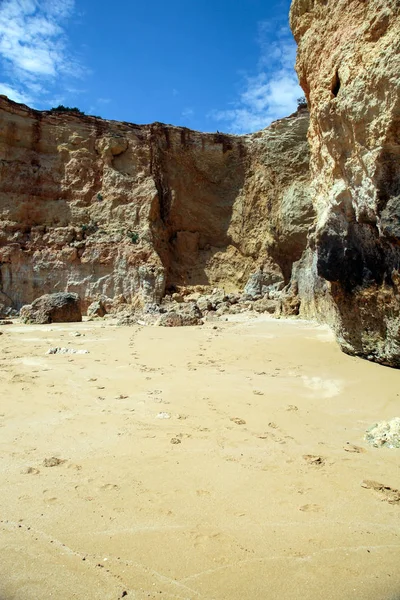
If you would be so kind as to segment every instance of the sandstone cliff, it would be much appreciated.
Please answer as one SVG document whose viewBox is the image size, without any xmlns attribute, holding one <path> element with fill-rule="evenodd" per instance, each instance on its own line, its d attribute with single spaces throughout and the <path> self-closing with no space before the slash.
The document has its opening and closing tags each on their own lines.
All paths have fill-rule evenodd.
<svg viewBox="0 0 400 600">
<path fill-rule="evenodd" d="M 300 258 L 306 245 L 308 229 L 314 218 L 309 188 L 308 146 L 306 137 L 309 119 L 307 111 L 302 111 L 254 135 L 242 136 L 197 133 L 184 128 L 156 124 L 141 126 L 68 113 L 39 112 L 0 96 L 0 303 L 18 309 L 43 294 L 58 291 L 78 292 L 83 301 L 83 308 L 102 294 L 120 303 L 158 302 L 167 288 L 182 285 L 222 286 L 228 291 L 242 290 L 250 275 L 261 268 L 288 283 L 294 262 Z"/>
<path fill-rule="evenodd" d="M 394 366 L 400 366 L 400 279 L 399 275 L 400 251 L 400 2 L 394 0 L 293 0 L 291 10 L 291 26 L 298 45 L 297 71 L 310 107 L 309 139 L 311 150 L 312 195 L 317 216 L 316 230 L 310 237 L 307 251 L 296 269 L 296 276 L 303 314 L 326 317 L 334 326 L 343 350 Z"/>
</svg>

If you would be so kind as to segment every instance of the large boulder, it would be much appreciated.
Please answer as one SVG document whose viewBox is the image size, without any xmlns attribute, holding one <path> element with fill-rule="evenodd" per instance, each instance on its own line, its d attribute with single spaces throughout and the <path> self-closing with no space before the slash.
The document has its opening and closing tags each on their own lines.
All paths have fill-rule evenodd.
<svg viewBox="0 0 400 600">
<path fill-rule="evenodd" d="M 278 291 L 284 287 L 284 282 L 282 276 L 276 272 L 267 272 L 259 271 L 252 274 L 248 280 L 244 289 L 244 294 L 253 298 L 264 296 L 268 292 L 272 290 Z"/>
<path fill-rule="evenodd" d="M 45 324 L 53 323 L 78 322 L 82 322 L 81 303 L 78 294 L 67 292 L 58 292 L 56 293 L 43 295 L 35 300 L 31 305 L 26 305 L 21 308 L 20 315 L 24 323 Z"/>
</svg>

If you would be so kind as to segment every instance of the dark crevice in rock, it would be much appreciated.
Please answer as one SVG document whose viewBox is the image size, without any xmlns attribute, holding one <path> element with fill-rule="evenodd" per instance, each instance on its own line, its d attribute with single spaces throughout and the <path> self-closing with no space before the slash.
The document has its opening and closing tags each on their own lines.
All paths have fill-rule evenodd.
<svg viewBox="0 0 400 600">
<path fill-rule="evenodd" d="M 341 83 L 338 71 L 338 69 L 336 69 L 335 74 L 332 81 L 331 87 L 331 91 L 334 97 L 338 97 L 337 96 L 341 87 Z"/>
<path fill-rule="evenodd" d="M 154 179 L 158 195 L 161 221 L 166 225 L 168 224 L 172 200 L 171 191 L 165 176 L 165 169 L 163 163 L 163 152 L 160 146 L 160 132 L 164 137 L 167 149 L 170 147 L 169 131 L 160 124 L 155 124 L 151 128 L 150 137 L 151 135 L 150 148 L 151 155 L 150 162 L 150 171 Z"/>
</svg>

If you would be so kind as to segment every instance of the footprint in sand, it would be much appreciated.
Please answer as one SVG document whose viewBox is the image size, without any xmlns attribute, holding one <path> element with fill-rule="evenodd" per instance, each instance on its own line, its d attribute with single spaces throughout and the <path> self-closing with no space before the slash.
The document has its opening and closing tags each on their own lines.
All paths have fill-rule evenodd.
<svg viewBox="0 0 400 600">
<path fill-rule="evenodd" d="M 400 490 L 391 487 L 373 480 L 364 480 L 361 484 L 362 488 L 371 489 L 380 493 L 382 502 L 383 500 L 391 504 L 395 504 L 400 505 Z"/>
<path fill-rule="evenodd" d="M 303 459 L 311 466 L 318 467 L 324 466 L 326 461 L 326 459 L 320 456 L 314 455 L 303 455 Z"/>
<path fill-rule="evenodd" d="M 366 453 L 366 450 L 363 448 L 359 446 L 350 444 L 349 443 L 343 448 L 346 452 L 353 453 Z"/>
<path fill-rule="evenodd" d="M 40 470 L 36 468 L 32 467 L 28 467 L 25 469 L 21 470 L 21 474 L 34 474 L 36 475 L 40 473 Z"/>
<path fill-rule="evenodd" d="M 107 484 L 101 485 L 99 489 L 103 491 L 115 491 L 120 489 L 118 485 L 109 483 Z"/>
<path fill-rule="evenodd" d="M 200 497 L 205 496 L 210 496 L 211 494 L 211 492 L 207 490 L 198 489 L 197 491 L 196 489 L 196 495 Z"/>
<path fill-rule="evenodd" d="M 51 497 L 49 498 L 45 498 L 44 501 L 46 504 L 53 504 L 57 502 L 58 500 L 58 498 L 56 497 Z"/>
<path fill-rule="evenodd" d="M 322 510 L 320 506 L 316 504 L 306 504 L 299 507 L 299 510 L 303 512 L 319 512 Z"/>
<path fill-rule="evenodd" d="M 234 417 L 230 418 L 230 421 L 233 422 L 238 425 L 242 425 L 246 424 L 246 422 L 245 420 L 238 417 Z"/>
</svg>

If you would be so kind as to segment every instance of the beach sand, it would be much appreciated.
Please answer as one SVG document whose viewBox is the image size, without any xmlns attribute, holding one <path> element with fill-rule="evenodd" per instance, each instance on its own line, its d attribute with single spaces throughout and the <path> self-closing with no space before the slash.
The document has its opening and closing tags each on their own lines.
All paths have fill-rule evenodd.
<svg viewBox="0 0 400 600">
<path fill-rule="evenodd" d="M 0 600 L 86 599 L 91 600 L 143 599 L 184 600 L 394 600 L 400 598 L 400 504 L 389 503 L 387 492 L 362 483 L 371 480 L 400 489 L 400 451 L 369 446 L 364 440 L 365 430 L 375 422 L 400 415 L 400 372 L 342 354 L 328 329 L 309 322 L 232 316 L 229 321 L 188 328 L 115 327 L 112 320 L 43 326 L 5 325 L 1 327 L 0 348 L 1 401 L 0 406 Z M 86 354 L 45 354 L 54 346 L 90 351 Z"/>
</svg>

